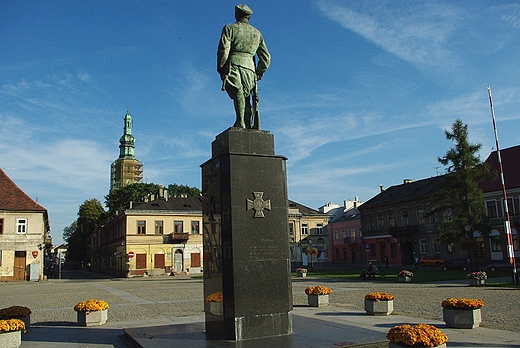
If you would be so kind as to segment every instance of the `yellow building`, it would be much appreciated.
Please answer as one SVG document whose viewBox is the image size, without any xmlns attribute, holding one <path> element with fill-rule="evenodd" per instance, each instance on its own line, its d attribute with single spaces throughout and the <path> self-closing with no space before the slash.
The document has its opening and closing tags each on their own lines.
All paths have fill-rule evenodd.
<svg viewBox="0 0 520 348">
<path fill-rule="evenodd" d="M 329 246 L 330 242 L 327 227 L 329 215 L 289 200 L 288 205 L 289 239 L 291 259 L 294 268 L 302 265 L 306 266 L 315 262 L 328 261 Z M 305 252 L 309 247 L 318 249 L 319 255 L 307 256 Z"/>
<path fill-rule="evenodd" d="M 38 280 L 43 278 L 43 263 L 44 257 L 43 253 L 50 228 L 47 210 L 28 196 L 0 169 L 0 281 L 25 280 Z"/>
<path fill-rule="evenodd" d="M 179 274 L 202 275 L 202 210 L 200 198 L 159 198 L 141 203 L 134 203 L 127 209 L 91 235 L 91 247 L 92 269 L 97 272 L 119 276 L 131 277 L 140 276 L 155 276 Z"/>
</svg>

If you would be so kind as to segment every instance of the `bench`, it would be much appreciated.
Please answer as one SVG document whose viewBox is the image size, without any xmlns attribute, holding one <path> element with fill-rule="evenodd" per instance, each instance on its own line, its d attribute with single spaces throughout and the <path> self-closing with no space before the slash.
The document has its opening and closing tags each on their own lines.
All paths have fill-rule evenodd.
<svg viewBox="0 0 520 348">
<path fill-rule="evenodd" d="M 363 278 L 363 273 L 360 274 L 360 278 L 362 279 L 375 279 L 377 277 L 382 278 L 386 277 L 386 274 L 378 271 L 377 273 L 372 274 L 366 273 L 365 277 Z"/>
</svg>

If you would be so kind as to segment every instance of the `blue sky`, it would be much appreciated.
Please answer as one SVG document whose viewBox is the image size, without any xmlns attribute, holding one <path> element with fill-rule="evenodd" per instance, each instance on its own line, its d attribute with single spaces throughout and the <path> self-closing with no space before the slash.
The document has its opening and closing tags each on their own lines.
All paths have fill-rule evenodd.
<svg viewBox="0 0 520 348">
<path fill-rule="evenodd" d="M 403 179 L 423 179 L 443 172 L 437 161 L 452 145 L 443 134 L 458 117 L 469 126 L 470 141 L 482 144 L 482 161 L 495 147 L 487 87 L 491 85 L 501 149 L 520 144 L 520 4 L 513 1 L 360 1 L 322 0 L 314 1 L 247 1 L 254 12 L 250 22 L 262 32 L 273 61 L 260 84 L 262 128 L 274 134 L 276 153 L 287 157 L 289 198 L 316 209 L 327 202 L 340 203 L 358 196 L 363 202 L 378 194 L 380 184 L 386 187 L 402 183 Z M 201 187 L 200 165 L 211 157 L 211 141 L 234 123 L 232 102 L 223 91 L 216 69 L 216 50 L 222 26 L 233 21 L 235 1 L 27 1 L 3 0 L 0 5 L 0 166 L 23 190 L 49 210 L 53 243 L 61 243 L 63 228 L 74 222 L 80 203 L 94 197 L 103 202 L 109 188 L 110 165 L 119 155 L 119 139 L 123 132 L 123 119 L 129 106 L 133 117 L 137 159 L 144 163 L 144 181 L 167 185 L 173 183 Z"/>
</svg>

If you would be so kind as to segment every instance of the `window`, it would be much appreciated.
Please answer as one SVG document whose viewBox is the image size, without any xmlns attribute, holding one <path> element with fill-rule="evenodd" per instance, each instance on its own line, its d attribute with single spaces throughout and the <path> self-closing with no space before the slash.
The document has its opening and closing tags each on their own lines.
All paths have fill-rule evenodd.
<svg viewBox="0 0 520 348">
<path fill-rule="evenodd" d="M 0 250 L 0 266 L 2 266 L 2 250 Z"/>
<path fill-rule="evenodd" d="M 27 226 L 27 219 L 17 219 L 17 233 L 20 234 L 26 234 Z"/>
<path fill-rule="evenodd" d="M 163 233 L 163 221 L 155 221 L 155 234 L 158 235 L 162 235 Z"/>
<path fill-rule="evenodd" d="M 174 221 L 174 233 L 183 233 L 183 221 Z"/>
<path fill-rule="evenodd" d="M 433 242 L 432 245 L 432 249 L 433 253 L 441 253 L 440 246 L 440 244 L 438 243 Z"/>
<path fill-rule="evenodd" d="M 408 226 L 409 224 L 408 210 L 404 210 L 402 211 L 401 212 L 401 218 L 402 226 Z"/>
<path fill-rule="evenodd" d="M 424 224 L 425 222 L 425 218 L 424 209 L 422 208 L 418 208 L 417 211 L 417 218 L 418 224 Z"/>
<path fill-rule="evenodd" d="M 308 235 L 308 224 L 304 223 L 306 224 L 302 224 L 301 229 L 301 234 L 304 235 Z"/>
<path fill-rule="evenodd" d="M 421 254 L 426 254 L 428 253 L 426 241 L 425 239 L 420 239 L 419 242 L 419 249 Z"/>
<path fill-rule="evenodd" d="M 339 260 L 340 258 L 340 250 L 341 249 L 337 248 L 335 250 L 335 256 L 336 260 Z"/>
<path fill-rule="evenodd" d="M 391 213 L 388 213 L 388 219 L 389 227 L 392 228 L 390 227 L 395 227 L 395 217 L 393 212 L 389 212 Z"/>
<path fill-rule="evenodd" d="M 338 236 L 338 231 L 336 230 L 333 231 L 334 240 L 338 240 L 339 239 Z"/>
<path fill-rule="evenodd" d="M 345 228 L 344 230 L 343 228 L 341 231 L 341 238 L 343 239 L 347 237 L 346 232 Z"/>
<path fill-rule="evenodd" d="M 500 252 L 502 251 L 501 244 L 501 237 L 499 236 L 491 236 L 490 239 L 491 247 L 491 251 L 494 252 Z"/>
<path fill-rule="evenodd" d="M 513 248 L 515 252 L 519 251 L 518 235 L 516 234 L 512 234 L 512 238 Z"/>
<path fill-rule="evenodd" d="M 391 250 L 391 258 L 393 259 L 397 259 L 397 243 L 392 243 L 390 244 Z"/>
<path fill-rule="evenodd" d="M 289 222 L 289 234 L 294 235 L 294 222 L 290 221 L 292 222 Z"/>
<path fill-rule="evenodd" d="M 201 254 L 199 253 L 192 253 L 190 254 L 191 262 L 191 267 L 201 267 Z"/>
<path fill-rule="evenodd" d="M 377 244 L 374 243 L 370 244 L 370 253 L 371 257 L 375 257 L 376 255 L 376 245 Z"/>
<path fill-rule="evenodd" d="M 369 216 L 367 219 L 367 227 L 369 231 L 373 229 L 374 225 L 374 220 L 373 216 Z"/>
<path fill-rule="evenodd" d="M 143 235 L 146 234 L 146 221 L 137 221 L 137 234 Z"/>
<path fill-rule="evenodd" d="M 498 214 L 495 200 L 491 200 L 493 201 L 486 201 L 486 206 L 487 216 L 490 218 L 494 218 L 498 216 Z"/>
<path fill-rule="evenodd" d="M 137 254 L 135 255 L 136 259 L 136 269 L 146 269 L 146 254 Z"/>
<path fill-rule="evenodd" d="M 356 229 L 354 228 L 350 228 L 349 231 L 349 237 L 352 242 L 355 242 L 356 240 Z"/>
<path fill-rule="evenodd" d="M 194 234 L 200 234 L 200 232 L 199 221 L 191 221 L 191 233 Z"/>
<path fill-rule="evenodd" d="M 323 224 L 319 223 L 316 226 L 316 234 L 319 235 L 323 235 Z"/>
<path fill-rule="evenodd" d="M 378 229 L 384 229 L 384 221 L 383 214 L 379 214 L 378 217 Z"/>
<path fill-rule="evenodd" d="M 448 243 L 447 245 L 447 249 L 449 253 L 451 253 L 455 252 L 455 248 L 454 243 Z"/>
<path fill-rule="evenodd" d="M 3 219 L 0 219 L 0 234 L 3 234 Z"/>
<path fill-rule="evenodd" d="M 451 222 L 453 220 L 452 211 L 449 207 L 444 213 L 444 221 Z"/>
</svg>

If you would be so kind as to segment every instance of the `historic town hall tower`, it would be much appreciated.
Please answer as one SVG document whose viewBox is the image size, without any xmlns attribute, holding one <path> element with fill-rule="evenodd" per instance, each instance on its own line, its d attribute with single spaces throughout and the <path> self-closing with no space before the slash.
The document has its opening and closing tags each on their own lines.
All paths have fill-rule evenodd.
<svg viewBox="0 0 520 348">
<path fill-rule="evenodd" d="M 120 139 L 120 153 L 119 158 L 112 163 L 111 168 L 110 190 L 117 188 L 123 187 L 130 184 L 142 182 L 143 164 L 138 161 L 135 157 L 135 139 L 132 133 L 132 117 L 128 109 L 124 119 L 124 133 Z"/>
</svg>

